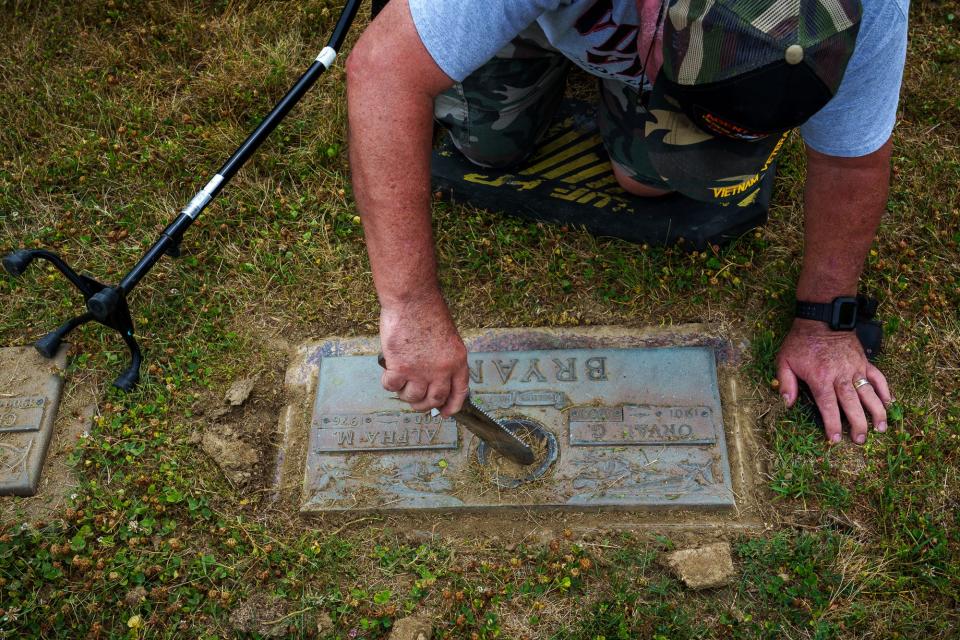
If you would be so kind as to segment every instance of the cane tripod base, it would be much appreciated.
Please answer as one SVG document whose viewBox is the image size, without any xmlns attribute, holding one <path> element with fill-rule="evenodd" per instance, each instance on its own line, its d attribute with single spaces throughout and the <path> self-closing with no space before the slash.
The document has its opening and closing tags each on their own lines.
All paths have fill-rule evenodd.
<svg viewBox="0 0 960 640">
<path fill-rule="evenodd" d="M 65 322 L 56 329 L 37 340 L 34 346 L 41 355 L 49 359 L 55 356 L 67 335 L 80 326 L 91 321 L 95 321 L 119 333 L 130 353 L 130 364 L 112 384 L 117 388 L 128 392 L 134 389 L 139 381 L 142 356 L 140 348 L 134 336 L 134 327 L 124 291 L 119 287 L 109 287 L 87 276 L 77 273 L 57 255 L 45 250 L 17 250 L 5 256 L 2 261 L 3 267 L 11 276 L 20 277 L 35 259 L 43 259 L 54 265 L 83 295 L 88 311 Z"/>
</svg>

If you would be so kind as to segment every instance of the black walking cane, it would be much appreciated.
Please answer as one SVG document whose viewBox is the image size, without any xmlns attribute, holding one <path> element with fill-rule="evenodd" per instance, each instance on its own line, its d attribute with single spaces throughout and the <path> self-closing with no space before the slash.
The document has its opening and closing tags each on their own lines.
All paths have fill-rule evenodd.
<svg viewBox="0 0 960 640">
<path fill-rule="evenodd" d="M 190 201 L 133 268 L 116 286 L 107 286 L 86 275 L 78 274 L 57 255 L 49 251 L 21 249 L 6 255 L 1 262 L 11 276 L 20 276 L 34 259 L 40 258 L 51 262 L 84 296 L 87 312 L 71 319 L 36 342 L 35 347 L 44 357 L 53 358 L 67 334 L 89 321 L 96 321 L 120 333 L 131 354 L 130 366 L 112 383 L 119 389 L 130 392 L 138 383 L 142 355 L 134 334 L 134 326 L 126 298 L 164 254 L 178 258 L 183 235 L 204 209 L 242 167 L 262 143 L 335 60 L 358 10 L 361 0 L 347 0 L 328 43 L 308 69 L 213 177 Z"/>
</svg>

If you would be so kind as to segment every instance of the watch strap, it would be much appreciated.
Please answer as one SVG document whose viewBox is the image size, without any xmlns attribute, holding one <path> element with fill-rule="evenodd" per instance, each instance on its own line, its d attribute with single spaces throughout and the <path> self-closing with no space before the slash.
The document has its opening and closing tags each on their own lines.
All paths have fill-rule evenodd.
<svg viewBox="0 0 960 640">
<path fill-rule="evenodd" d="M 797 300 L 796 304 L 795 317 L 803 319 L 814 320 L 824 322 L 830 324 L 832 317 L 833 303 L 818 303 L 801 301 Z"/>
</svg>

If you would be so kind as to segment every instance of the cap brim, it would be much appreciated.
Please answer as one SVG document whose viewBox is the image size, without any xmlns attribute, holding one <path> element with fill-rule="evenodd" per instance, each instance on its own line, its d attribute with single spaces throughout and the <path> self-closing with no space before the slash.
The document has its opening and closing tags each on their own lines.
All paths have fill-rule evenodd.
<svg viewBox="0 0 960 640">
<path fill-rule="evenodd" d="M 743 140 L 709 133 L 694 123 L 665 91 L 663 82 L 656 82 L 651 95 L 649 109 L 651 119 L 646 124 L 644 134 L 651 163 L 660 175 L 673 189 L 691 198 L 717 204 L 751 202 L 789 133 L 773 134 L 754 140 Z"/>
</svg>

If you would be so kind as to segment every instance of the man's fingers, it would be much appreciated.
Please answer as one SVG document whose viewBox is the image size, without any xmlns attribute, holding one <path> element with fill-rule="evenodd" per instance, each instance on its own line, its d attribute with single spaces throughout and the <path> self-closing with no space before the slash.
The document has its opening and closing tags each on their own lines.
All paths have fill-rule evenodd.
<svg viewBox="0 0 960 640">
<path fill-rule="evenodd" d="M 777 372 L 777 379 L 779 382 L 779 391 L 784 402 L 787 407 L 791 407 L 795 403 L 798 393 L 798 382 L 795 374 L 785 362 L 779 365 Z"/>
<path fill-rule="evenodd" d="M 407 378 L 396 371 L 385 370 L 382 374 L 381 379 L 381 383 L 384 389 L 391 392 L 399 392 L 407 382 Z"/>
<path fill-rule="evenodd" d="M 403 375 L 394 371 L 386 370 L 381 377 L 381 384 L 385 390 L 397 393 L 397 398 L 410 404 L 415 411 L 428 410 L 437 406 L 441 406 L 443 402 L 436 404 L 430 404 L 430 399 L 427 394 L 428 386 L 421 382 L 409 380 Z M 449 386 L 443 397 L 445 402 Z M 419 405 L 430 405 L 423 407 Z"/>
<path fill-rule="evenodd" d="M 866 369 L 866 377 L 870 382 L 876 394 L 885 406 L 889 404 L 894 400 L 885 377 L 878 368 L 868 363 Z"/>
<path fill-rule="evenodd" d="M 417 411 L 428 411 L 432 409 L 444 406 L 450 394 L 451 383 L 449 379 L 438 382 L 431 383 L 427 391 L 419 402 L 411 402 L 411 408 Z"/>
<path fill-rule="evenodd" d="M 841 439 L 841 423 L 836 394 L 833 388 L 829 386 L 823 386 L 812 390 L 814 398 L 823 420 L 826 437 L 831 443 L 838 443 Z"/>
<path fill-rule="evenodd" d="M 863 444 L 866 439 L 868 426 L 859 395 L 853 386 L 853 382 L 845 379 L 839 379 L 834 386 L 839 402 L 850 425 L 850 432 L 851 440 L 858 444 Z"/>
<path fill-rule="evenodd" d="M 428 388 L 426 384 L 416 381 L 408 380 L 401 390 L 399 390 L 398 395 L 399 399 L 412 405 L 419 403 L 426 397 Z"/>
<path fill-rule="evenodd" d="M 449 396 L 446 402 L 440 410 L 441 415 L 448 417 L 456 413 L 461 409 L 468 394 L 467 390 L 456 392 L 452 392 Z"/>
<path fill-rule="evenodd" d="M 857 392 L 860 401 L 870 415 L 874 428 L 878 432 L 885 432 L 887 427 L 886 420 L 887 420 L 886 411 L 883 403 L 871 384 L 865 384 L 857 388 Z"/>
<path fill-rule="evenodd" d="M 469 392 L 469 374 L 467 369 L 463 369 L 454 375 L 450 394 L 446 402 L 439 410 L 444 417 L 448 417 L 459 411 Z"/>
</svg>

